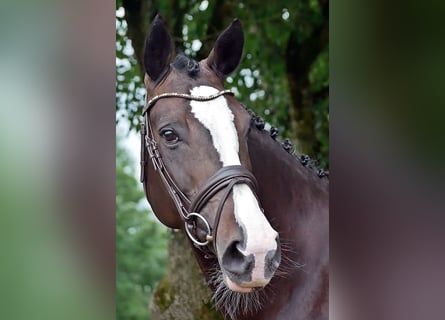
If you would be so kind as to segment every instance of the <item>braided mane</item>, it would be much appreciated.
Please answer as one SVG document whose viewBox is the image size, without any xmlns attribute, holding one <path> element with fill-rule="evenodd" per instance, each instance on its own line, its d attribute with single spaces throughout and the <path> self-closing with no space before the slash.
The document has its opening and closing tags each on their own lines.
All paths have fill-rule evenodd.
<svg viewBox="0 0 445 320">
<path fill-rule="evenodd" d="M 324 169 L 317 167 L 317 161 L 304 154 L 298 155 L 295 152 L 292 141 L 286 137 L 282 143 L 277 139 L 279 135 L 279 130 L 275 127 L 272 126 L 269 130 L 265 130 L 265 120 L 260 116 L 256 115 L 254 111 L 250 109 L 248 111 L 251 116 L 251 126 L 261 131 L 265 131 L 269 133 L 270 137 L 278 143 L 280 143 L 284 150 L 295 157 L 301 164 L 315 174 L 320 178 L 324 178 L 329 179 L 329 171 L 325 171 Z"/>
</svg>

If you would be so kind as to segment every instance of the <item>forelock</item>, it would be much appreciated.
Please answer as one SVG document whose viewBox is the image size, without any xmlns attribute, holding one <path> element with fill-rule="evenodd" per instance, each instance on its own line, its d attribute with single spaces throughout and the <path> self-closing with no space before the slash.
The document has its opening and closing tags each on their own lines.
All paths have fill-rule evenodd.
<svg viewBox="0 0 445 320">
<path fill-rule="evenodd" d="M 173 63 L 172 64 L 174 68 L 181 72 L 185 73 L 191 77 L 196 77 L 200 70 L 200 67 L 198 62 L 191 58 L 181 53 L 181 54 L 177 55 Z"/>
</svg>

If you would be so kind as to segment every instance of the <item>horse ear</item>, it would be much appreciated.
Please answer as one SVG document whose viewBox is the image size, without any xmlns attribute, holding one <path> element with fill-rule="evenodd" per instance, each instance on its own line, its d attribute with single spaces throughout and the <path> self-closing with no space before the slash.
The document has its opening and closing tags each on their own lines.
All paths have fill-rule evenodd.
<svg viewBox="0 0 445 320">
<path fill-rule="evenodd" d="M 144 53 L 144 64 L 145 70 L 151 80 L 156 81 L 168 70 L 172 55 L 172 46 L 171 39 L 166 26 L 162 18 L 158 14 L 153 21 L 146 39 Z"/>
<path fill-rule="evenodd" d="M 244 43 L 244 38 L 243 29 L 241 23 L 238 19 L 234 19 L 228 28 L 223 31 L 216 41 L 214 46 L 207 59 L 207 63 L 211 68 L 217 72 L 217 74 L 224 77 L 233 71 L 238 65 L 241 59 Z"/>
</svg>

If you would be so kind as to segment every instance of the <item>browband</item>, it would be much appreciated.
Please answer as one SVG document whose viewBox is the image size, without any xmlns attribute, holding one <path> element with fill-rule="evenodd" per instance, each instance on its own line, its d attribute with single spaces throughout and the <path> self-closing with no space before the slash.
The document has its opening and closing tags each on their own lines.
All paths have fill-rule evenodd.
<svg viewBox="0 0 445 320">
<path fill-rule="evenodd" d="M 220 96 L 225 94 L 229 94 L 234 95 L 233 91 L 226 89 L 228 90 L 219 91 L 219 92 L 212 95 L 206 96 L 196 96 L 188 94 L 182 93 L 163 93 L 155 96 L 148 101 L 146 103 L 142 111 L 142 115 L 146 115 L 144 114 L 159 100 L 163 98 L 174 97 L 187 99 L 191 100 L 202 101 L 207 101 L 212 100 Z"/>
</svg>

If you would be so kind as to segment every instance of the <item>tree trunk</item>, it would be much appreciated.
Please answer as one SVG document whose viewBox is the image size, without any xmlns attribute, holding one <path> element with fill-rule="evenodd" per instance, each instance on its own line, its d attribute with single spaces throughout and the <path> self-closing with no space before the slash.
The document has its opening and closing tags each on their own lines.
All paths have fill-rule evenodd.
<svg viewBox="0 0 445 320">
<path fill-rule="evenodd" d="M 296 140 L 299 142 L 299 151 L 310 155 L 314 155 L 320 153 L 320 144 L 315 135 L 315 117 L 312 109 L 316 99 L 327 96 L 327 92 L 315 93 L 310 91 L 309 74 L 312 65 L 321 52 L 322 53 L 328 44 L 329 31 L 328 8 L 328 1 L 319 1 L 320 7 L 322 13 L 325 18 L 321 24 L 313 30 L 311 36 L 304 41 L 300 43 L 296 32 L 292 32 L 289 37 L 286 52 L 286 69 L 289 86 L 291 101 L 289 112 L 291 126 L 291 130 L 295 135 Z"/>
<path fill-rule="evenodd" d="M 207 286 L 203 274 L 199 268 L 189 242 L 185 235 L 182 231 L 172 231 L 169 246 L 168 269 L 167 273 L 156 288 L 150 306 L 151 315 L 154 320 L 223 320 L 222 316 L 213 306 L 211 302 L 211 291 Z"/>
</svg>

